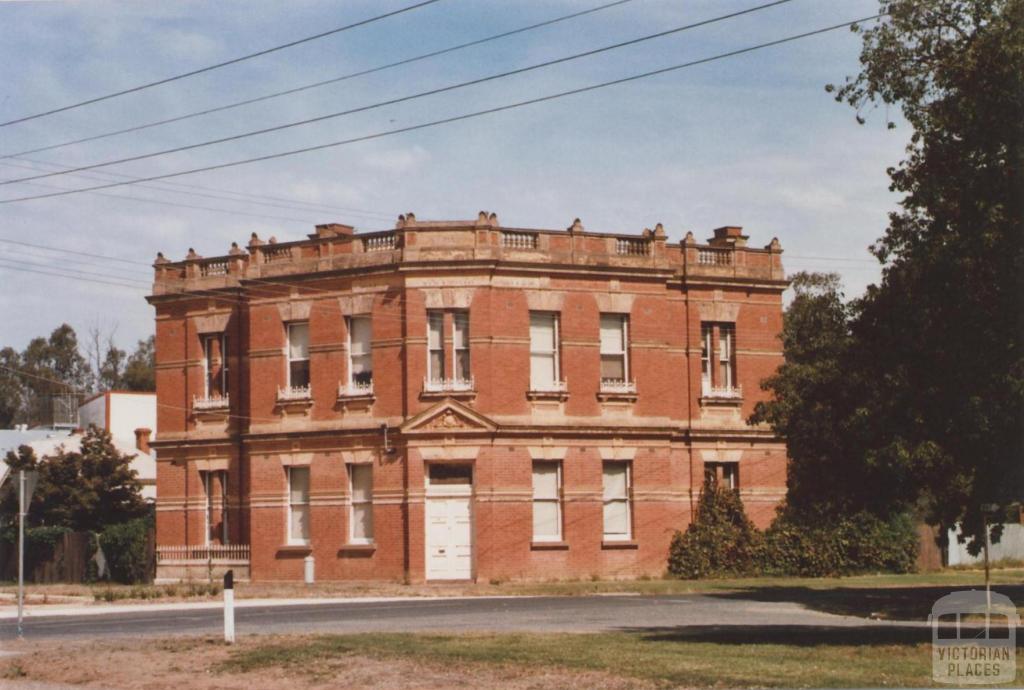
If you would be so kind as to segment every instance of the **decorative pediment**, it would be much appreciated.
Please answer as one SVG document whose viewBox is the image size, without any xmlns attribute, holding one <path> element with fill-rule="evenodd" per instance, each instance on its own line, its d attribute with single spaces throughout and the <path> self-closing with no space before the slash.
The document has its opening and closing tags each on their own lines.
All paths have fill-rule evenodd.
<svg viewBox="0 0 1024 690">
<path fill-rule="evenodd" d="M 466 405 L 454 399 L 446 399 L 410 418 L 399 428 L 403 434 L 414 433 L 443 433 L 447 434 L 493 432 L 498 427 L 493 421 Z"/>
</svg>

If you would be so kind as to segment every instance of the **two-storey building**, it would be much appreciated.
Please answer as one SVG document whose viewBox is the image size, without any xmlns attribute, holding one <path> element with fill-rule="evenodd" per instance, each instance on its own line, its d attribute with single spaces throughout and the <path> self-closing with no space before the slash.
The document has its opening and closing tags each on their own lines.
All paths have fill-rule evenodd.
<svg viewBox="0 0 1024 690">
<path fill-rule="evenodd" d="M 661 225 L 633 236 L 585 232 L 579 220 L 561 231 L 501 227 L 495 215 L 481 212 L 475 221 L 423 221 L 406 213 L 392 231 L 357 234 L 348 225 L 323 225 L 301 242 L 250 241 L 246 252 L 234 244 L 229 255 L 172 262 L 158 256 L 151 302 L 156 310 L 159 451 L 157 529 L 161 578 L 181 577 L 187 566 L 230 565 L 258 580 L 300 580 L 311 555 L 317 579 L 431 580 L 637 576 L 664 572 L 671 535 L 690 523 L 706 472 L 738 489 L 754 522 L 764 527 L 785 493 L 785 445 L 768 430 L 745 422 L 762 393 L 758 384 L 780 365 L 783 277 L 780 244 L 751 248 L 739 227 L 719 227 L 705 245 L 689 234 L 681 243 L 668 243 Z"/>
</svg>

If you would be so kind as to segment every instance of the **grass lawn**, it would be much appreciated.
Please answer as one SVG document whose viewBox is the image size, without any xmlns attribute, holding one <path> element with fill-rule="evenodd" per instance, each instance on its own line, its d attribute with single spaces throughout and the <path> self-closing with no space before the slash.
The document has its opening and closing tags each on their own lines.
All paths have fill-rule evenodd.
<svg viewBox="0 0 1024 690">
<path fill-rule="evenodd" d="M 670 634 L 609 633 L 605 634 L 501 634 L 479 635 L 382 634 L 317 636 L 294 640 L 265 642 L 231 654 L 213 670 L 229 675 L 280 669 L 325 680 L 356 657 L 428 660 L 448 667 L 470 671 L 476 666 L 541 670 L 546 669 L 594 672 L 645 681 L 661 687 L 843 687 L 886 686 L 907 687 L 932 685 L 930 647 L 928 643 L 875 640 L 859 646 L 852 638 L 843 644 L 815 643 L 808 640 L 787 641 L 783 634 L 777 642 L 759 644 L 699 642 L 677 639 Z"/>
</svg>

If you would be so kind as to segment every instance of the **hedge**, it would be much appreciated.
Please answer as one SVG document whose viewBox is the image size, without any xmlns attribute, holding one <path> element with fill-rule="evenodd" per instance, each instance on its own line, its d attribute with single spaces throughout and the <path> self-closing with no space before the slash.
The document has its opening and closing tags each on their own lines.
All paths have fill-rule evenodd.
<svg viewBox="0 0 1024 690">
<path fill-rule="evenodd" d="M 134 584 L 148 581 L 152 570 L 152 555 L 149 548 L 149 534 L 152 527 L 152 518 L 147 516 L 107 527 L 99 534 L 99 542 L 108 566 L 111 579 L 124 584 Z"/>
<path fill-rule="evenodd" d="M 668 569 L 670 574 L 685 579 L 756 575 L 781 575 L 814 577 L 847 575 L 868 572 L 912 572 L 916 565 L 918 539 L 913 521 L 905 514 L 886 519 L 864 512 L 848 516 L 801 518 L 782 506 L 770 527 L 764 532 L 757 530 L 747 517 L 738 493 L 711 481 L 704 486 L 696 518 L 684 532 L 676 532 L 670 546 Z"/>
</svg>

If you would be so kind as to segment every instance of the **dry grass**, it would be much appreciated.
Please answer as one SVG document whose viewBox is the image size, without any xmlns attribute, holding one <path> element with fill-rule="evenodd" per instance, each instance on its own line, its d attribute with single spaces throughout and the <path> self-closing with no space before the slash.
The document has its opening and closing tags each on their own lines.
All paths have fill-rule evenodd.
<svg viewBox="0 0 1024 690">
<path fill-rule="evenodd" d="M 357 690 L 431 690 L 497 687 L 513 690 L 551 690 L 571 687 L 604 688 L 611 690 L 651 690 L 657 686 L 652 682 L 595 671 L 503 665 L 466 664 L 455 667 L 437 661 L 427 662 L 414 658 L 389 658 L 358 654 L 324 655 L 298 668 L 284 663 L 244 671 L 226 669 L 236 655 L 260 654 L 265 645 L 304 644 L 308 638 L 247 638 L 231 649 L 213 638 L 61 644 L 36 647 L 22 656 L 0 660 L 0 687 L 18 688 L 20 681 L 67 684 L 86 688 L 166 690 L 252 690 L 256 688 L 280 688 L 323 689 L 342 687 Z"/>
</svg>

